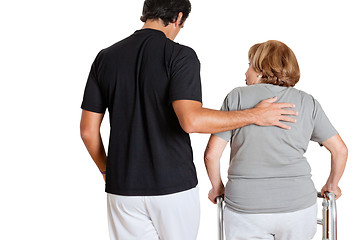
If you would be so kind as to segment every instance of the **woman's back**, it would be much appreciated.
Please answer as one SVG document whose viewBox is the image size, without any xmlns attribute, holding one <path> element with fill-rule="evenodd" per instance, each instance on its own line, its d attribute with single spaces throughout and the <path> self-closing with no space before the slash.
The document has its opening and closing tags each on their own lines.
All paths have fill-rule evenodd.
<svg viewBox="0 0 360 240">
<path fill-rule="evenodd" d="M 276 96 L 278 97 L 278 102 L 290 102 L 296 105 L 295 110 L 299 113 L 296 123 L 290 124 L 291 129 L 287 130 L 276 127 L 263 127 L 252 125 L 226 132 L 214 134 L 226 140 L 231 140 L 231 159 L 228 174 L 229 181 L 226 187 L 226 201 L 228 206 L 238 211 L 250 213 L 260 213 L 291 212 L 306 208 L 314 204 L 316 200 L 316 191 L 311 178 L 311 169 L 304 155 L 307 149 L 309 141 L 312 140 L 320 143 L 337 133 L 329 121 L 318 102 L 309 94 L 290 87 L 282 87 L 270 84 L 256 84 L 251 86 L 237 88 L 230 92 L 226 98 L 222 107 L 223 111 L 241 110 L 252 108 L 262 100 Z"/>
</svg>

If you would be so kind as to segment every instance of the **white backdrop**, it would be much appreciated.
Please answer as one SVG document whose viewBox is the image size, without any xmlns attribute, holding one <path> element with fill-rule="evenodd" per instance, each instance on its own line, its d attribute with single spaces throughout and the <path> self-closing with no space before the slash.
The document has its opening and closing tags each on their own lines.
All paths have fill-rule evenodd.
<svg viewBox="0 0 360 240">
<path fill-rule="evenodd" d="M 1 158 L 0 239 L 10 240 L 15 239 L 108 239 L 106 211 L 106 197 L 102 178 L 87 152 L 80 138 L 79 129 L 82 96 L 90 66 L 98 51 L 126 37 L 143 26 L 139 19 L 142 9 L 143 0 L 103 0 L 19 1 L 1 1 L 0 6 L 1 41 L 0 48 Z M 301 71 L 301 79 L 296 87 L 313 95 L 319 100 L 330 119 L 343 138 L 349 149 L 348 165 L 340 185 L 344 194 L 338 201 L 338 239 L 353 239 L 358 234 L 356 221 L 351 217 L 358 217 L 359 149 L 356 138 L 359 134 L 357 92 L 359 86 L 359 74 L 360 38 L 358 33 L 360 18 L 356 1 L 314 1 L 284 1 L 192 0 L 193 11 L 175 41 L 192 47 L 197 53 L 202 65 L 203 102 L 205 107 L 218 109 L 227 93 L 235 87 L 245 85 L 244 78 L 247 67 L 247 51 L 253 44 L 271 39 L 283 41 L 296 53 Z M 191 134 L 192 143 L 199 180 L 202 214 L 198 240 L 216 239 L 216 207 L 206 199 L 210 186 L 203 163 L 203 152 L 208 139 L 207 134 Z M 313 180 L 319 190 L 325 182 L 330 168 L 330 156 L 325 149 L 312 142 L 306 154 L 313 169 Z M 102 129 L 104 142 L 108 141 L 108 119 L 106 114 Z M 222 174 L 225 181 L 229 152 L 228 148 L 223 158 Z M 320 239 L 320 230 L 315 239 Z"/>
</svg>

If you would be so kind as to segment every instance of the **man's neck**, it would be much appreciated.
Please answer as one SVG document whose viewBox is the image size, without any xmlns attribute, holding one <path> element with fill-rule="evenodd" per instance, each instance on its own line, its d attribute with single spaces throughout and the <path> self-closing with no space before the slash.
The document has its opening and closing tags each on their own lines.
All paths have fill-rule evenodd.
<svg viewBox="0 0 360 240">
<path fill-rule="evenodd" d="M 168 26 L 164 26 L 163 21 L 159 19 L 160 20 L 147 20 L 143 26 L 142 29 L 144 29 L 148 28 L 158 30 L 163 32 L 166 36 L 168 38 L 172 40 L 175 40 L 171 38 L 169 29 L 170 25 L 170 23 Z"/>
</svg>

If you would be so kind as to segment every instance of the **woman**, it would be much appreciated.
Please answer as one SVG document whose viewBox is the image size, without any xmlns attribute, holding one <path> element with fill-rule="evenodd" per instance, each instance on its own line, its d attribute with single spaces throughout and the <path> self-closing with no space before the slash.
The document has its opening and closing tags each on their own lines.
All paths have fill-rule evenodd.
<svg viewBox="0 0 360 240">
<path fill-rule="evenodd" d="M 252 125 L 226 132 L 211 135 L 205 153 L 205 163 L 212 186 L 208 197 L 214 204 L 216 197 L 225 193 L 225 208 L 224 212 L 225 232 L 227 239 L 267 239 L 298 240 L 312 239 L 316 232 L 317 192 L 311 179 L 311 169 L 304 155 L 310 140 L 315 141 L 327 148 L 331 154 L 331 171 L 328 179 L 321 191 L 322 195 L 326 191 L 335 193 L 336 199 L 342 195 L 338 183 L 343 173 L 347 158 L 347 148 L 337 132 L 326 116 L 319 103 L 310 95 L 293 87 L 298 81 L 300 77 L 299 67 L 294 53 L 284 43 L 277 41 L 268 41 L 251 47 L 248 54 L 249 60 L 249 67 L 246 73 L 246 84 L 250 86 L 236 88 L 228 94 L 222 106 L 223 111 L 241 110 L 252 108 L 263 99 L 277 96 L 279 102 L 290 102 L 295 104 L 295 110 L 299 112 L 295 123 L 290 123 L 291 129 L 287 130 L 276 127 L 264 127 Z M 220 175 L 220 158 L 228 141 L 231 146 L 231 156 L 228 174 L 228 180 L 225 190 Z"/>
</svg>

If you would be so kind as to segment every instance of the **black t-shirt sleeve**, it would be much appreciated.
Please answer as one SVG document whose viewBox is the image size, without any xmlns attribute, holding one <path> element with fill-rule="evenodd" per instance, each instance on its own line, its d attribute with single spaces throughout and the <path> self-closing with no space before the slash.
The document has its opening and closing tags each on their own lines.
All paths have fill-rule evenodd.
<svg viewBox="0 0 360 240">
<path fill-rule="evenodd" d="M 82 109 L 93 112 L 100 113 L 105 113 L 106 107 L 103 94 L 102 93 L 100 83 L 99 81 L 97 72 L 98 72 L 99 53 L 95 59 L 91 67 L 91 68 L 86 85 L 84 93 L 83 100 L 81 107 Z"/>
<path fill-rule="evenodd" d="M 169 101 L 170 103 L 176 100 L 193 100 L 197 101 L 202 102 L 201 82 L 200 77 L 200 63 L 194 50 L 188 47 L 183 47 L 179 52 L 171 65 L 170 74 L 170 78 Z"/>
</svg>

